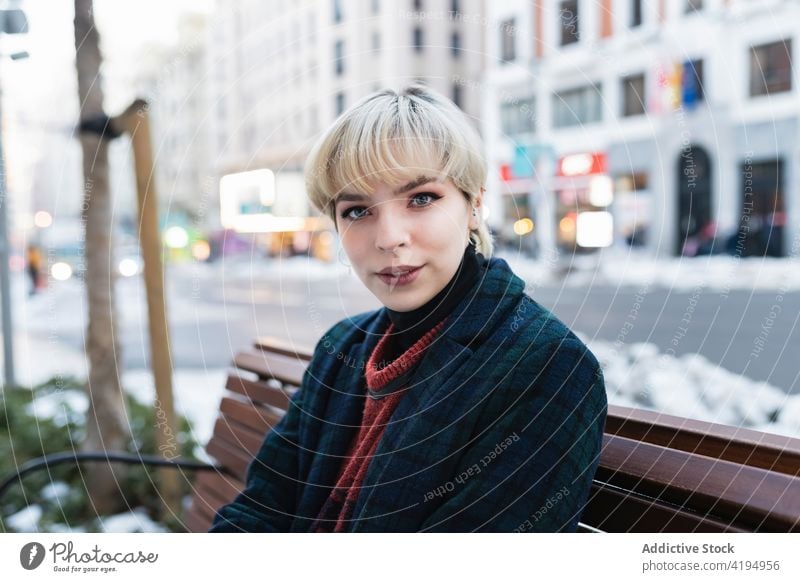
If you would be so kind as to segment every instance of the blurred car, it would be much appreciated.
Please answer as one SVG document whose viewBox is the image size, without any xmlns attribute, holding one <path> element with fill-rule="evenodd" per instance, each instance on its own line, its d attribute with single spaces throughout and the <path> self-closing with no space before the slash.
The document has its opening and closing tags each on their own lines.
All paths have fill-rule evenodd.
<svg viewBox="0 0 800 582">
<path fill-rule="evenodd" d="M 66 281 L 74 277 L 84 281 L 86 268 L 85 248 L 81 245 L 75 244 L 50 246 L 45 249 L 45 263 L 48 269 L 48 274 L 51 279 L 58 281 Z M 116 266 L 116 274 L 123 277 L 131 277 L 140 274 L 143 269 L 143 263 L 138 246 L 132 245 L 124 245 L 114 249 L 113 256 Z"/>
</svg>

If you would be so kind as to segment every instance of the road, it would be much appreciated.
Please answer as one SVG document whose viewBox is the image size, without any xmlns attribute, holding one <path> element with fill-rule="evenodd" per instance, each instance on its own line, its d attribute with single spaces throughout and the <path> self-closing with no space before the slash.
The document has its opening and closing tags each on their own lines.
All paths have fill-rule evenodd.
<svg viewBox="0 0 800 582">
<path fill-rule="evenodd" d="M 640 289 L 593 285 L 588 289 L 551 285 L 528 290 L 534 299 L 549 309 L 572 328 L 590 338 L 609 341 L 648 342 L 671 354 L 698 353 L 729 370 L 756 380 L 766 381 L 790 393 L 800 392 L 798 355 L 800 351 L 800 293 L 733 290 L 723 294 L 702 289 L 685 292 L 660 288 Z M 343 318 L 381 306 L 355 277 L 305 281 L 300 278 L 264 277 L 199 277 L 181 269 L 170 274 L 172 301 L 181 301 L 183 310 L 189 310 L 189 317 L 183 317 L 171 324 L 175 367 L 219 367 L 227 365 L 233 354 L 258 336 L 268 335 L 289 340 L 299 346 L 312 347 L 329 327 Z M 136 368 L 145 366 L 146 352 L 140 347 L 144 330 L 123 332 L 123 349 L 127 367 Z"/>
<path fill-rule="evenodd" d="M 593 284 L 583 287 L 555 283 L 528 287 L 528 294 L 590 340 L 631 343 L 648 342 L 657 345 L 662 353 L 678 356 L 695 352 L 730 371 L 758 381 L 766 381 L 788 393 L 800 393 L 800 325 L 800 292 L 733 290 L 723 293 L 704 288 L 675 291 L 654 285 L 646 289 Z M 306 277 L 296 271 L 287 276 L 270 269 L 255 272 L 239 269 L 171 265 L 167 271 L 168 297 L 173 364 L 176 368 L 213 369 L 226 368 L 235 353 L 260 336 L 272 336 L 288 340 L 300 347 L 312 348 L 328 328 L 343 318 L 380 307 L 379 303 L 354 276 L 337 275 L 331 270 Z M 81 285 L 73 285 L 67 291 L 54 288 L 37 300 L 38 316 L 18 314 L 17 325 L 34 333 L 44 341 L 61 343 L 76 353 L 83 353 L 86 332 L 85 293 Z M 149 356 L 145 295 L 141 279 L 119 280 L 117 301 L 119 317 L 117 327 L 125 370 L 148 368 Z M 19 304 L 24 304 L 23 288 L 19 285 Z"/>
</svg>

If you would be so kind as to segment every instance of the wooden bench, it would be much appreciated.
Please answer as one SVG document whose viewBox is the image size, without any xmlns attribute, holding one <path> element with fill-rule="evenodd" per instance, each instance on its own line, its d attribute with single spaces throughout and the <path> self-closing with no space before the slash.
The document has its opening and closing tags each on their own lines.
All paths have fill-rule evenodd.
<svg viewBox="0 0 800 582">
<path fill-rule="evenodd" d="M 586 532 L 800 532 L 800 439 L 792 438 L 613 405 L 609 409 L 599 467 L 579 530 Z M 237 354 L 234 360 L 235 371 L 229 376 L 214 431 L 205 451 L 226 471 L 198 473 L 193 498 L 184 523 L 189 531 L 207 531 L 217 508 L 233 499 L 243 487 L 248 464 L 257 452 L 265 434 L 279 421 L 300 383 L 311 353 L 270 338 L 257 341 L 253 349 Z"/>
</svg>

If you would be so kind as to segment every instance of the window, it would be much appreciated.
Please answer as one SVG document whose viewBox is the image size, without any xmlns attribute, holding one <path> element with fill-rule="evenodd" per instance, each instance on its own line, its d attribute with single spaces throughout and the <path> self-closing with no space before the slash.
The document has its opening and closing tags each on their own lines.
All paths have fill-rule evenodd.
<svg viewBox="0 0 800 582">
<path fill-rule="evenodd" d="M 629 76 L 622 79 L 623 89 L 623 116 L 632 116 L 644 114 L 646 110 L 645 103 L 646 103 L 645 94 L 645 77 L 643 73 L 637 75 Z"/>
<path fill-rule="evenodd" d="M 632 28 L 640 26 L 642 23 L 642 0 L 631 0 L 631 10 L 630 15 L 629 26 Z"/>
<path fill-rule="evenodd" d="M 703 7 L 703 0 L 685 0 L 684 7 L 684 13 L 688 14 L 691 13 L 701 11 Z"/>
<path fill-rule="evenodd" d="M 345 96 L 344 92 L 338 92 L 335 96 L 335 104 L 334 108 L 336 117 L 340 115 L 344 112 L 345 108 Z"/>
<path fill-rule="evenodd" d="M 342 7 L 341 0 L 333 0 L 333 22 L 336 24 L 341 23 L 343 19 Z"/>
<path fill-rule="evenodd" d="M 457 82 L 452 85 L 452 99 L 455 104 L 460 108 L 462 108 L 462 87 L 460 83 Z"/>
<path fill-rule="evenodd" d="M 500 28 L 500 36 L 501 62 L 510 62 L 516 60 L 516 50 L 515 41 L 516 37 L 515 32 L 515 19 L 511 18 L 502 22 Z"/>
<path fill-rule="evenodd" d="M 561 33 L 560 43 L 562 46 L 578 42 L 579 40 L 579 23 L 578 0 L 566 0 L 561 2 L 559 13 Z"/>
<path fill-rule="evenodd" d="M 500 113 L 501 121 L 501 128 L 504 135 L 513 138 L 525 134 L 534 134 L 536 129 L 535 106 L 535 100 L 532 96 L 521 99 L 516 99 L 512 101 L 501 103 L 501 109 Z"/>
<path fill-rule="evenodd" d="M 457 59 L 460 55 L 461 49 L 461 38 L 459 32 L 453 32 L 451 36 L 451 49 L 453 57 Z"/>
<path fill-rule="evenodd" d="M 380 51 L 380 34 L 377 32 L 373 32 L 372 37 L 372 48 L 373 52 L 377 52 Z"/>
<path fill-rule="evenodd" d="M 423 31 L 421 27 L 418 26 L 413 29 L 413 42 L 412 42 L 415 52 L 419 53 L 423 51 Z"/>
<path fill-rule="evenodd" d="M 690 106 L 698 102 L 703 101 L 705 97 L 704 88 L 703 60 L 699 59 L 685 62 L 683 66 L 682 85 L 682 102 L 686 105 Z"/>
<path fill-rule="evenodd" d="M 751 48 L 750 69 L 750 96 L 765 95 L 789 91 L 792 89 L 791 78 L 792 73 L 791 52 L 791 39 L 788 39 Z"/>
<path fill-rule="evenodd" d="M 554 114 L 553 123 L 554 127 L 566 127 L 595 122 L 602 120 L 602 93 L 600 87 L 593 85 L 563 91 L 554 95 L 553 110 Z"/>
<path fill-rule="evenodd" d="M 335 70 L 335 75 L 339 76 L 343 75 L 344 71 L 344 40 L 338 40 L 335 44 L 335 48 L 334 52 L 335 56 L 334 60 Z"/>
<path fill-rule="evenodd" d="M 451 17 L 457 17 L 460 13 L 460 11 L 459 0 L 451 0 L 451 8 L 450 6 Z"/>
</svg>

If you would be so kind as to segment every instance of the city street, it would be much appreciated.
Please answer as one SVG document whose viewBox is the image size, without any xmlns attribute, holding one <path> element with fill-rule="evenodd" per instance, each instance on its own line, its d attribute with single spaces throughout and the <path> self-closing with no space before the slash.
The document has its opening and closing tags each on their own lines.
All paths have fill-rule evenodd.
<svg viewBox="0 0 800 582">
<path fill-rule="evenodd" d="M 755 380 L 766 381 L 790 394 L 800 392 L 795 354 L 800 353 L 800 293 L 793 291 L 732 289 L 724 293 L 707 288 L 691 290 L 597 284 L 574 286 L 569 277 L 563 282 L 529 285 L 527 293 L 587 339 L 630 344 L 644 341 L 657 345 L 660 352 L 676 356 L 695 352 L 728 370 Z M 381 306 L 359 281 L 338 265 L 320 265 L 309 275 L 300 259 L 289 261 L 258 259 L 239 259 L 216 265 L 190 264 L 171 266 L 168 276 L 173 361 L 175 368 L 214 369 L 226 367 L 235 353 L 261 335 L 288 339 L 298 346 L 312 348 L 325 331 L 339 319 Z M 146 369 L 149 358 L 143 285 L 136 279 L 120 280 L 117 301 L 124 322 L 119 328 L 125 369 Z M 84 328 L 72 315 L 58 314 L 60 322 L 36 326 L 40 335 L 56 326 L 58 341 L 78 350 L 83 348 Z M 776 317 L 769 316 L 777 302 L 781 308 Z"/>
</svg>

